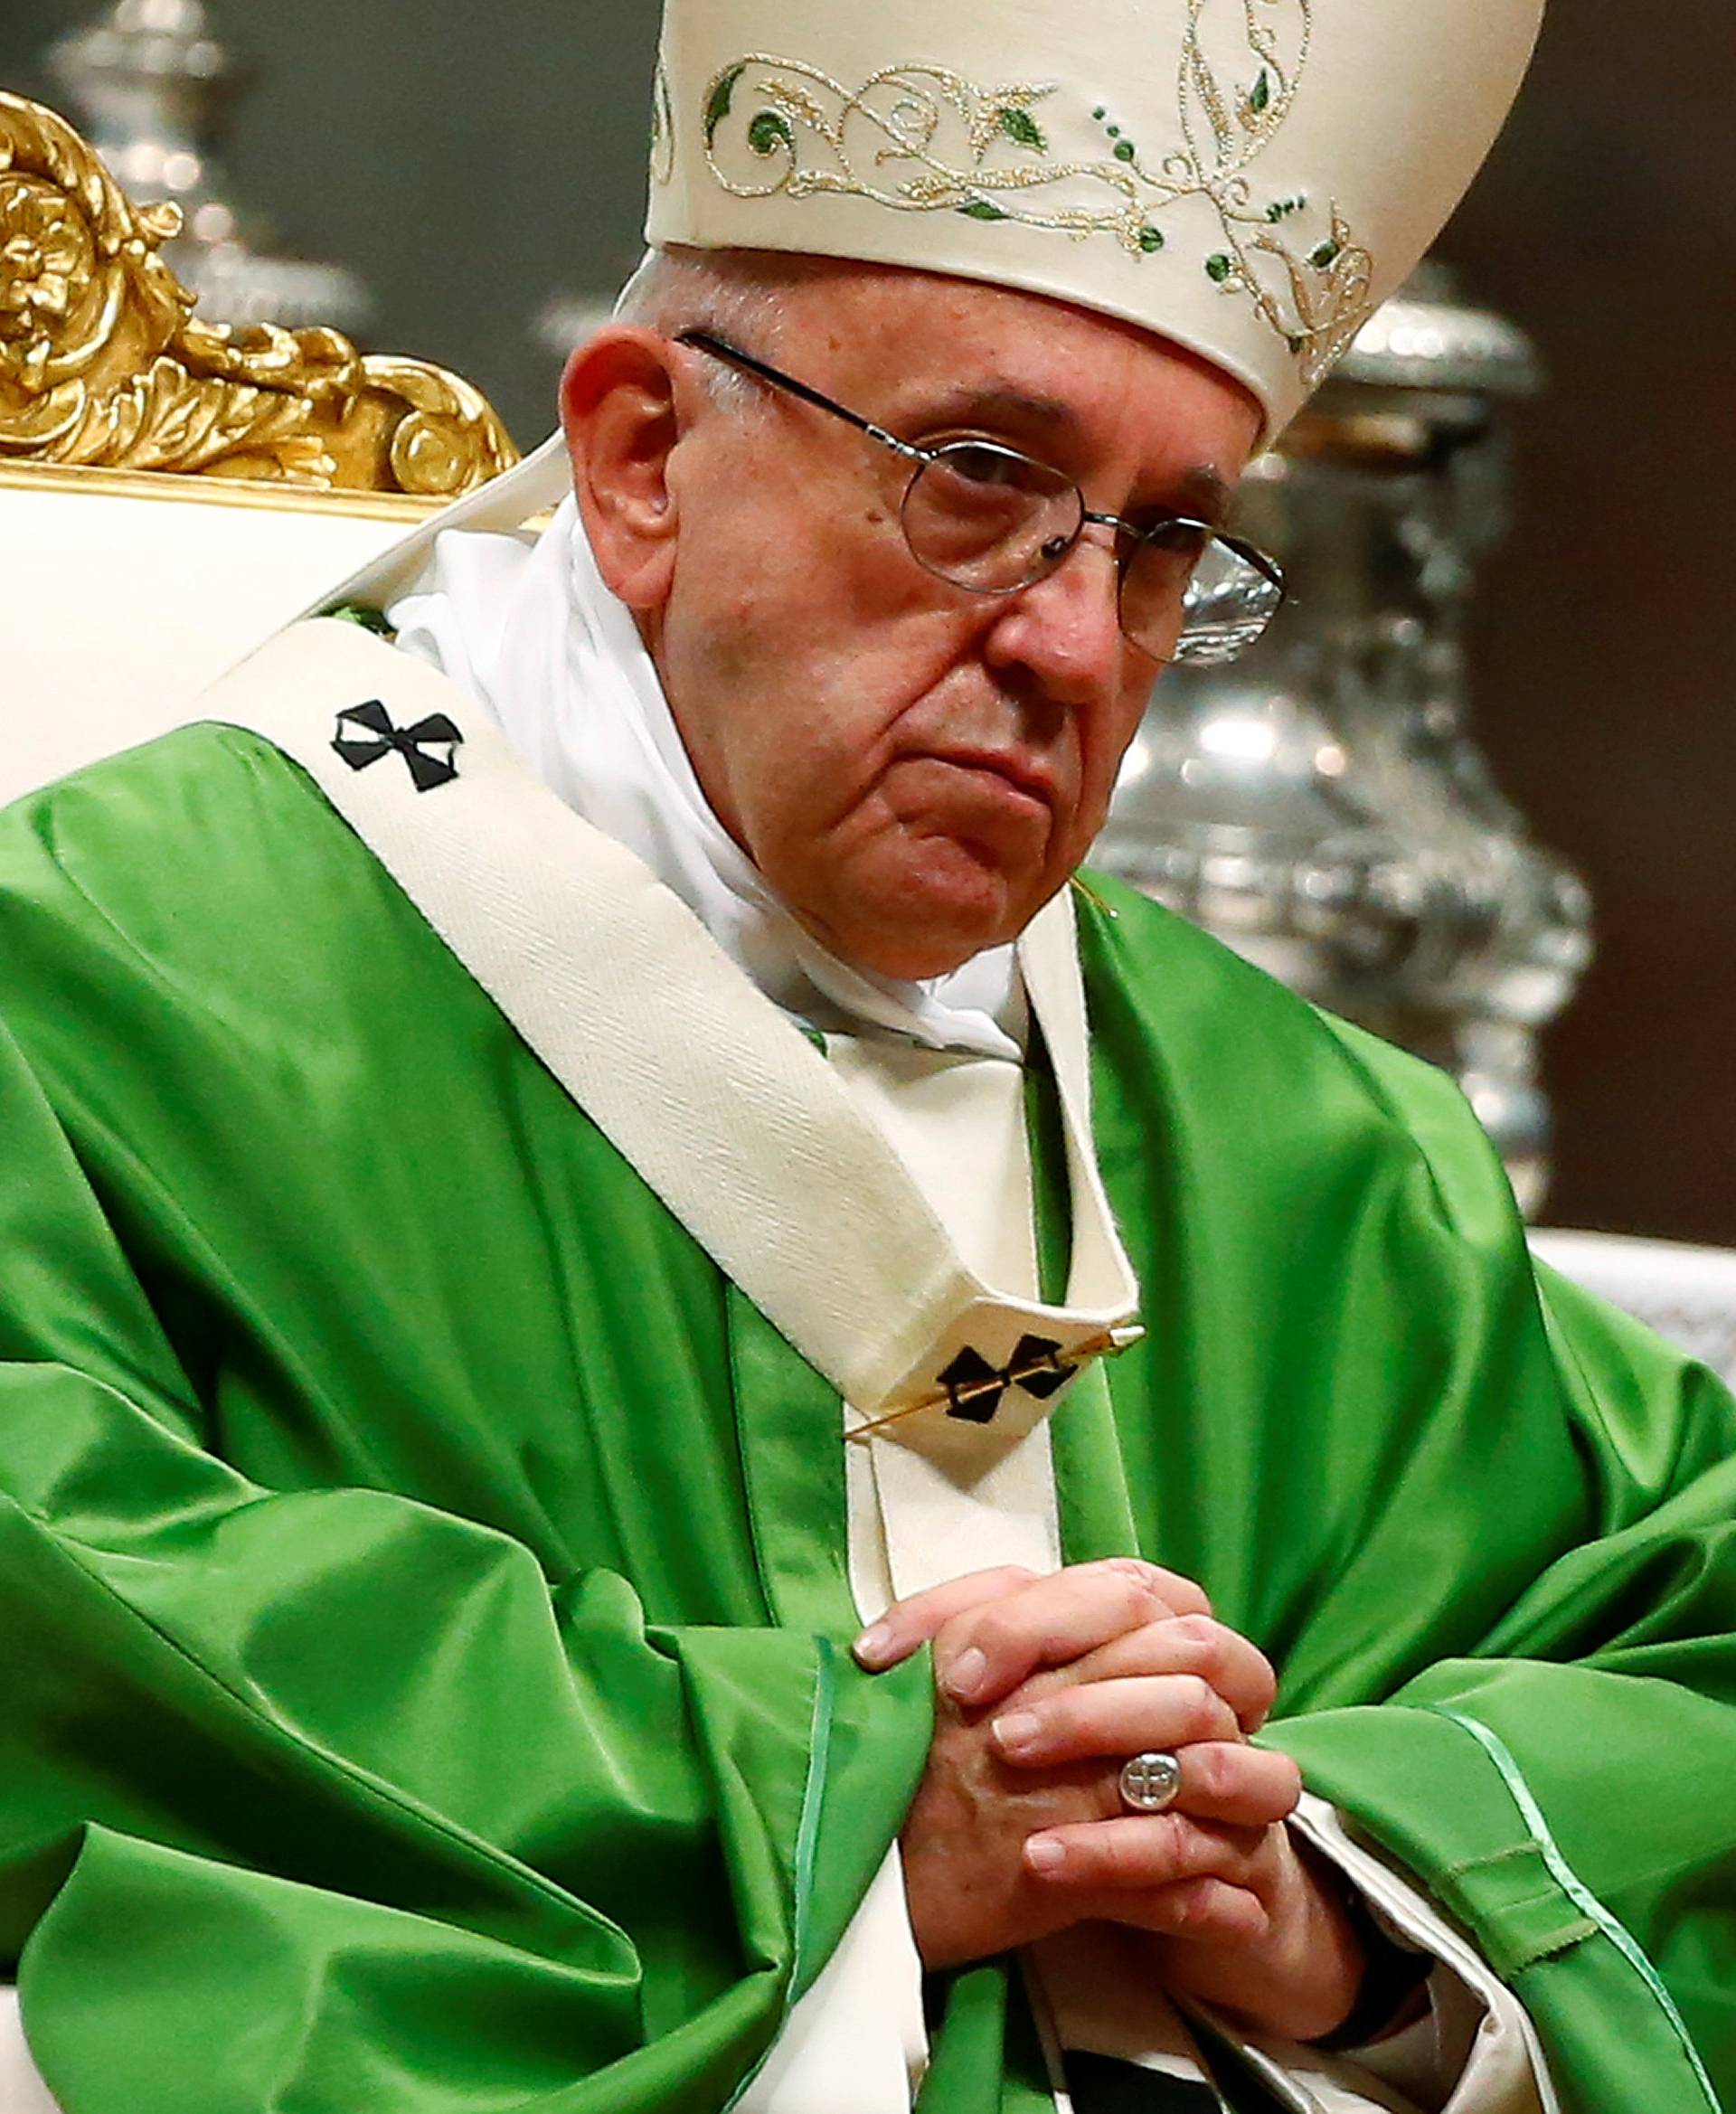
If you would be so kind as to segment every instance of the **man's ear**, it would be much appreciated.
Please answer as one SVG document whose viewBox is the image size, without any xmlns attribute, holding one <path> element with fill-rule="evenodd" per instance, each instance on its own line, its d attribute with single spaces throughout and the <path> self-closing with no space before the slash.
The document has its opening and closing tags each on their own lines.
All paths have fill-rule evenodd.
<svg viewBox="0 0 1736 2114">
<path fill-rule="evenodd" d="M 680 436 L 688 393 L 675 363 L 677 349 L 662 335 L 637 326 L 610 325 L 571 354 L 562 377 L 560 402 L 578 503 L 601 575 L 617 596 L 637 612 L 655 612 L 665 602 L 674 578 L 677 510 L 668 475 L 670 457 Z"/>
</svg>

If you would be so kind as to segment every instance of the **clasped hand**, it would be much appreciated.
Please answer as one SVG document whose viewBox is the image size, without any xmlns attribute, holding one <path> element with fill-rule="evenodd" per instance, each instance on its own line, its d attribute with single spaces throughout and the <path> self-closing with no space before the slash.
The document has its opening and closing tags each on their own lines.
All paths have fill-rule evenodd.
<svg viewBox="0 0 1736 2114">
<path fill-rule="evenodd" d="M 1353 2008 L 1364 1963 L 1334 1874 L 1312 1860 L 1284 1824 L 1300 1798 L 1300 1774 L 1289 1758 L 1247 1743 L 1269 1712 L 1277 1685 L 1272 1668 L 1254 1646 L 1215 1620 L 1199 1587 L 1138 1559 L 1112 1559 L 1043 1577 L 1014 1568 L 973 1574 L 898 1603 L 857 1644 L 861 1663 L 880 1671 L 933 1644 L 937 1702 L 936 1736 L 900 1843 L 917 1947 L 929 1968 L 961 1965 L 1088 1921 L 1113 1921 L 1150 1934 L 1156 1975 L 1168 1989 L 1220 2005 L 1250 2026 L 1304 2042 L 1335 2031 Z M 1128 1757 L 1154 1749 L 1175 1754 L 1181 1788 L 1163 1815 L 1127 1814 L 1118 1792 L 1118 1770 Z"/>
</svg>

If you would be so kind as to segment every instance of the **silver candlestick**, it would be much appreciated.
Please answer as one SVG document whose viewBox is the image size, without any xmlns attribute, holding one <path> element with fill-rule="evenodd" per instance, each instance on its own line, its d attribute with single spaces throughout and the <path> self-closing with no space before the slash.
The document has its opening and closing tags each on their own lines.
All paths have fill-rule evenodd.
<svg viewBox="0 0 1736 2114">
<path fill-rule="evenodd" d="M 1573 871 L 1533 845 L 1467 731 L 1467 617 L 1477 563 L 1505 533 L 1509 481 L 1505 406 L 1539 386 L 1531 344 L 1503 319 L 1465 304 L 1442 268 L 1430 266 L 1366 326 L 1337 375 L 1277 451 L 1253 467 L 1239 525 L 1288 563 L 1297 601 L 1246 660 L 1223 669 L 1175 669 L 1161 683 L 1128 758 L 1096 861 L 1217 934 L 1309 997 L 1429 1057 L 1456 1074 L 1502 1152 L 1522 1203 L 1534 1212 L 1548 1183 L 1550 1120 L 1538 1066 L 1537 1034 L 1569 999 L 1591 955 L 1590 898 Z"/>
<path fill-rule="evenodd" d="M 290 327 L 324 325 L 348 331 L 367 320 L 373 303 L 359 279 L 344 267 L 278 254 L 272 232 L 263 219 L 235 205 L 214 147 L 229 107 L 247 75 L 213 35 L 203 0 L 117 0 L 98 19 L 61 39 L 48 52 L 49 67 L 73 103 L 93 145 L 127 193 L 139 203 L 170 200 L 183 208 L 184 231 L 165 250 L 168 261 L 197 297 L 206 320 L 240 325 L 269 322 Z"/>
</svg>

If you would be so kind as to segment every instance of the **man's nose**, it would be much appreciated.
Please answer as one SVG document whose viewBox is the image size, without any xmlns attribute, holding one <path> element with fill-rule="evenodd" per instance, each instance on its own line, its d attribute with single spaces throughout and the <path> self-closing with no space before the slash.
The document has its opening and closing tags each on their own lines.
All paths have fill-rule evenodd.
<svg viewBox="0 0 1736 2114">
<path fill-rule="evenodd" d="M 987 637 L 988 658 L 999 665 L 1023 665 L 1059 702 L 1077 705 L 1092 703 L 1120 685 L 1127 646 L 1119 625 L 1119 569 L 1110 533 L 1089 524 L 1076 544 L 1055 570 L 1007 599 Z"/>
</svg>

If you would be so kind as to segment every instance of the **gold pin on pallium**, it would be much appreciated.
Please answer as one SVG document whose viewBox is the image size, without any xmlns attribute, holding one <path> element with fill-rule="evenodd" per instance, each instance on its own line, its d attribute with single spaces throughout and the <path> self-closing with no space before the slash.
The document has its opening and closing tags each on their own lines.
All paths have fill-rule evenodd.
<svg viewBox="0 0 1736 2114">
<path fill-rule="evenodd" d="M 987 1369 L 979 1376 L 957 1380 L 913 1403 L 845 1432 L 848 1442 L 862 1442 L 895 1425 L 924 1412 L 945 1406 L 950 1413 L 968 1421 L 985 1423 L 992 1420 L 992 1407 L 986 1416 L 980 1413 L 983 1403 L 994 1403 L 1009 1387 L 1047 1382 L 1049 1386 L 1031 1390 L 1043 1394 L 1053 1391 L 1080 1369 L 1099 1358 L 1118 1357 L 1142 1340 L 1146 1332 L 1140 1325 L 1130 1325 L 1109 1330 L 1067 1351 L 1052 1345 L 1002 1370 Z"/>
</svg>

